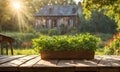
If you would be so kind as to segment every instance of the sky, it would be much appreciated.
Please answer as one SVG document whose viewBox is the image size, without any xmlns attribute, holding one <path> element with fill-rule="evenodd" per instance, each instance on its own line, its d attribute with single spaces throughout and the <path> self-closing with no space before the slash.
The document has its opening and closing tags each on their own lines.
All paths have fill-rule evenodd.
<svg viewBox="0 0 120 72">
<path fill-rule="evenodd" d="M 84 0 L 73 0 L 76 2 L 77 5 L 79 1 L 83 2 L 82 1 Z"/>
</svg>

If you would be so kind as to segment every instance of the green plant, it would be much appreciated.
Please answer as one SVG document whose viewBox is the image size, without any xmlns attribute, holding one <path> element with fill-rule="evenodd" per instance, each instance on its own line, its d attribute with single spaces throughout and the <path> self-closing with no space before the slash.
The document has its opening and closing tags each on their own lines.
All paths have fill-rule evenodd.
<svg viewBox="0 0 120 72">
<path fill-rule="evenodd" d="M 44 34 L 48 34 L 49 29 L 47 28 L 43 28 L 37 31 L 41 33 Z"/>
<path fill-rule="evenodd" d="M 68 35 L 54 36 L 49 36 L 41 35 L 39 38 L 33 39 L 33 43 L 34 47 L 37 52 L 45 50 L 43 51 L 69 51 L 74 50 L 72 51 L 85 50 L 90 50 L 95 51 L 98 47 L 99 41 L 100 43 L 100 38 L 97 37 L 88 33 L 86 34 L 82 34 L 71 36 L 73 35 Z"/>
<path fill-rule="evenodd" d="M 50 29 L 48 32 L 48 35 L 60 35 L 60 33 L 58 29 L 56 28 L 52 28 L 54 29 Z"/>
<path fill-rule="evenodd" d="M 105 54 L 113 54 L 117 55 L 120 54 L 120 32 L 116 34 L 115 34 L 113 38 L 112 37 L 106 45 L 105 48 Z"/>
<path fill-rule="evenodd" d="M 21 46 L 23 42 L 32 42 L 30 41 L 34 38 L 39 37 L 40 33 L 41 32 L 28 33 L 14 32 L 2 32 L 2 33 L 15 39 L 15 43 L 13 45 L 14 48 L 23 48 L 25 47 Z"/>
</svg>

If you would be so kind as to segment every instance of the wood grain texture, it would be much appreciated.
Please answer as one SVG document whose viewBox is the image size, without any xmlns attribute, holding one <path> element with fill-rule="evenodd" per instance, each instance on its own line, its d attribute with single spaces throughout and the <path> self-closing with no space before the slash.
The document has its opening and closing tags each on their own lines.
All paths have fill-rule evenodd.
<svg viewBox="0 0 120 72">
<path fill-rule="evenodd" d="M 75 67 L 75 63 L 74 60 L 60 60 L 57 65 L 57 67 Z"/>
<path fill-rule="evenodd" d="M 111 63 L 113 59 L 112 60 L 112 56 L 108 55 L 110 56 L 103 56 L 102 60 L 99 62 L 98 67 L 112 67 L 112 64 Z"/>
<path fill-rule="evenodd" d="M 19 55 L 15 56 L 0 56 L 0 72 L 3 71 L 7 71 L 7 72 L 11 71 L 28 72 L 120 72 L 120 56 L 111 55 L 95 56 L 95 58 L 91 60 L 56 60 L 58 59 L 54 60 L 46 60 L 40 59 L 42 58 L 38 55 L 31 55 L 27 56 L 23 55 Z"/>
<path fill-rule="evenodd" d="M 111 56 L 111 60 L 112 58 L 111 63 L 112 67 L 120 67 L 120 56 Z"/>
<path fill-rule="evenodd" d="M 4 64 L 4 63 L 9 62 L 16 59 L 26 56 L 24 55 L 18 55 L 16 56 L 10 56 L 0 59 L 0 64 Z M 2 65 L 0 65 L 0 66 L 1 66 Z"/>
<path fill-rule="evenodd" d="M 31 67 L 39 61 L 40 61 L 41 58 L 38 56 L 34 58 L 20 65 L 20 67 Z"/>
<path fill-rule="evenodd" d="M 35 57 L 36 57 L 36 55 L 32 55 L 30 56 L 26 56 L 16 59 L 13 60 L 0 65 L 0 67 L 17 67 L 26 62 L 30 60 Z M 13 57 L 12 56 L 12 58 L 13 58 Z"/>
<path fill-rule="evenodd" d="M 32 66 L 35 67 L 55 67 L 57 63 L 58 60 L 40 60 L 39 62 Z"/>
<path fill-rule="evenodd" d="M 6 55 L 0 55 L 0 59 L 8 58 L 10 56 Z"/>
</svg>

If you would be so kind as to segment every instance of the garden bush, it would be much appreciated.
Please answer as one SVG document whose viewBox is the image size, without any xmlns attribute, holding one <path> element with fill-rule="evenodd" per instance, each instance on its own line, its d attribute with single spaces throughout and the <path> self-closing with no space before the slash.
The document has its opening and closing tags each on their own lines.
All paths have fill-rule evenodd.
<svg viewBox="0 0 120 72">
<path fill-rule="evenodd" d="M 36 51 L 39 52 L 44 50 L 47 51 L 68 51 L 75 50 L 73 51 L 84 50 L 90 50 L 95 51 L 98 47 L 99 41 L 100 43 L 100 38 L 97 37 L 88 33 L 86 34 L 72 35 L 67 35 L 55 36 L 51 36 L 41 35 L 39 38 L 33 39 L 33 44 Z"/>
<path fill-rule="evenodd" d="M 48 32 L 48 35 L 60 35 L 60 31 L 56 28 L 52 28 L 54 29 L 50 29 Z"/>
<path fill-rule="evenodd" d="M 32 39 L 38 37 L 39 37 L 40 33 L 38 32 L 31 33 L 27 33 L 15 32 L 2 32 L 2 33 L 15 39 L 15 43 L 13 45 L 14 48 L 24 48 L 24 47 L 20 45 L 24 42 L 30 42 L 31 41 L 32 43 Z"/>
<path fill-rule="evenodd" d="M 113 54 L 117 55 L 120 54 L 120 32 L 116 34 L 112 37 L 114 38 L 109 39 L 109 40 L 105 47 L 105 54 Z"/>
</svg>

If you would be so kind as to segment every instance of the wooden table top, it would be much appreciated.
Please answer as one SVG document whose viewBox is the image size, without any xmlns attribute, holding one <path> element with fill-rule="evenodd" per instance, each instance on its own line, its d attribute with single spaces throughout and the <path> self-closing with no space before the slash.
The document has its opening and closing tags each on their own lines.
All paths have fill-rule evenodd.
<svg viewBox="0 0 120 72">
<path fill-rule="evenodd" d="M 18 55 L 12 56 L 2 55 L 4 56 L 0 56 L 0 67 L 6 66 L 9 67 L 9 66 L 12 67 L 10 66 L 19 67 L 37 67 L 35 66 L 40 67 L 45 67 L 43 66 L 47 67 L 45 66 L 50 67 L 48 66 L 53 67 L 75 67 L 75 66 L 79 67 L 83 67 L 96 66 L 94 67 L 99 66 L 108 66 L 106 67 L 110 66 L 108 67 L 115 66 L 120 66 L 120 56 L 114 56 L 116 55 L 109 56 L 111 55 L 107 56 L 109 55 L 99 56 L 95 56 L 95 59 L 91 60 L 42 60 L 39 55 L 26 55 L 28 56 L 24 55 Z"/>
<path fill-rule="evenodd" d="M 108 68 L 113 67 L 120 67 L 120 56 L 111 55 L 95 56 L 95 59 L 91 60 L 42 60 L 39 55 L 29 55 L 25 56 L 27 55 L 23 55 L 7 56 L 4 55 L 0 56 L 0 71 L 7 68 L 10 69 L 10 68 L 14 69 L 19 68 L 26 68 L 24 67 L 29 68 L 76 68 L 74 67 L 79 68 L 89 68 L 94 67 L 92 68 L 100 67 L 98 68 L 106 67 L 110 67 Z"/>
</svg>

